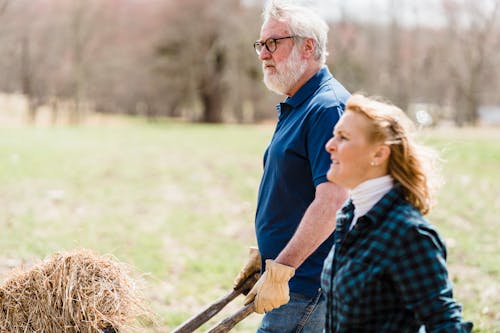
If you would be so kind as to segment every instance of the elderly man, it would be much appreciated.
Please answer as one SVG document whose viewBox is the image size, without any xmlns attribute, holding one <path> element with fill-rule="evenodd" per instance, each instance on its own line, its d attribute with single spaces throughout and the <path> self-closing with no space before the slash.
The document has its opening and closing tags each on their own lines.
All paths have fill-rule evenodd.
<svg viewBox="0 0 500 333">
<path fill-rule="evenodd" d="M 320 288 L 320 277 L 324 260 L 333 244 L 336 211 L 348 197 L 344 189 L 327 181 L 326 175 L 331 162 L 324 148 L 332 130 L 342 112 L 349 93 L 331 74 L 325 64 L 327 53 L 326 49 L 328 26 L 320 17 L 308 8 L 276 0 L 268 3 L 263 13 L 264 19 L 259 39 L 253 45 L 262 63 L 265 85 L 271 90 L 287 97 L 277 106 L 278 120 L 273 137 L 264 155 L 264 171 L 260 185 L 255 223 L 258 248 L 253 249 L 249 260 L 234 282 L 237 288 L 254 269 L 262 269 L 262 275 L 247 296 L 245 303 L 253 301 L 256 312 L 265 314 L 258 332 L 323 332 L 325 317 L 325 297 Z"/>
</svg>

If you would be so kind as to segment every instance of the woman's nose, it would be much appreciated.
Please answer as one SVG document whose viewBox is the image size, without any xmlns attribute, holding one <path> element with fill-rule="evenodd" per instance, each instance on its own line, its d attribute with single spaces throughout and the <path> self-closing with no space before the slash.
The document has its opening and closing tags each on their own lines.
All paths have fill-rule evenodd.
<svg viewBox="0 0 500 333">
<path fill-rule="evenodd" d="M 330 153 L 335 149 L 334 141 L 333 137 L 326 143 L 325 147 L 326 151 Z"/>
</svg>

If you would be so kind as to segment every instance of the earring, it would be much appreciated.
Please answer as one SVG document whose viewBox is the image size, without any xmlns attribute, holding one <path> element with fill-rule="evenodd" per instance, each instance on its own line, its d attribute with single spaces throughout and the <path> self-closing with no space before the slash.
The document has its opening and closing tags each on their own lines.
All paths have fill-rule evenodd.
<svg viewBox="0 0 500 333">
<path fill-rule="evenodd" d="M 372 166 L 376 166 L 376 165 L 375 161 L 371 161 L 370 165 Z"/>
</svg>

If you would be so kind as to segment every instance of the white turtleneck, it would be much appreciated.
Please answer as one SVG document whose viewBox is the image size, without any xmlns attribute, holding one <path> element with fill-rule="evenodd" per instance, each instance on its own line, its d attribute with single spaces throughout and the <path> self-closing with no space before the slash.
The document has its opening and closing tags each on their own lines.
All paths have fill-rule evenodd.
<svg viewBox="0 0 500 333">
<path fill-rule="evenodd" d="M 359 217 L 364 215 L 386 194 L 391 190 L 394 184 L 393 178 L 389 175 L 386 175 L 381 177 L 370 179 L 361 183 L 350 191 L 350 197 L 355 208 L 354 211 L 354 216 L 349 229 L 352 229 L 356 223 Z"/>
</svg>

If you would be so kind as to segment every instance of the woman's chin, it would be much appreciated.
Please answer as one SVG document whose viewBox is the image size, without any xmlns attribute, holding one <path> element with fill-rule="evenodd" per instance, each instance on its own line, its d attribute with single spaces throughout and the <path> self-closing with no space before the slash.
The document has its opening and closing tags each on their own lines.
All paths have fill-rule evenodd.
<svg viewBox="0 0 500 333">
<path fill-rule="evenodd" d="M 336 183 L 336 180 L 334 175 L 333 172 L 329 171 L 328 171 L 326 176 L 328 180 L 329 181 L 335 183 Z"/>
</svg>

